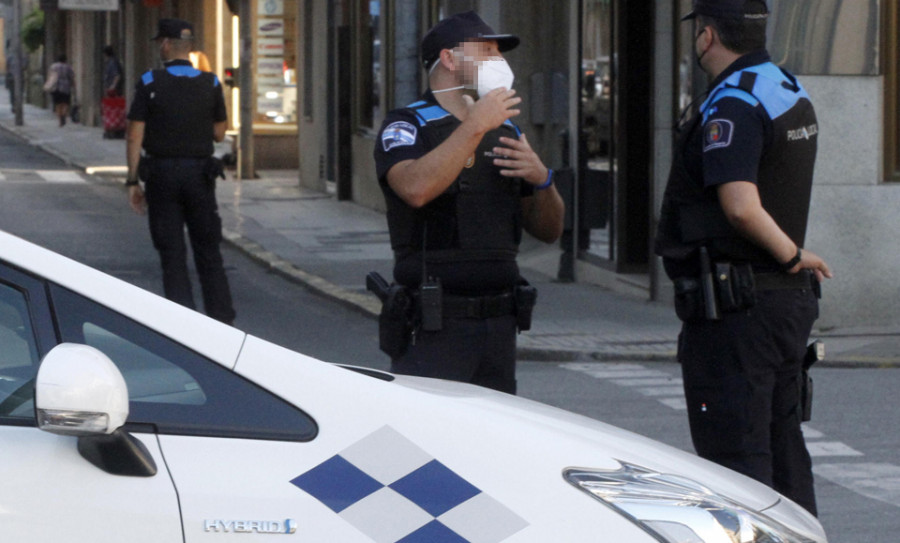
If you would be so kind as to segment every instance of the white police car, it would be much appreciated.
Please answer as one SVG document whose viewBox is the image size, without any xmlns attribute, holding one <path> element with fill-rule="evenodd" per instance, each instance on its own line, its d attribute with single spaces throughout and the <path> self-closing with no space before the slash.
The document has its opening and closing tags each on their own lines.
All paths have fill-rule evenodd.
<svg viewBox="0 0 900 543">
<path fill-rule="evenodd" d="M 147 542 L 256 541 L 453 543 L 546 542 L 826 542 L 821 525 L 803 510 L 765 486 L 689 454 L 598 422 L 519 398 L 471 386 L 335 366 L 280 348 L 0 231 L 0 532 L 5 542 Z"/>
</svg>

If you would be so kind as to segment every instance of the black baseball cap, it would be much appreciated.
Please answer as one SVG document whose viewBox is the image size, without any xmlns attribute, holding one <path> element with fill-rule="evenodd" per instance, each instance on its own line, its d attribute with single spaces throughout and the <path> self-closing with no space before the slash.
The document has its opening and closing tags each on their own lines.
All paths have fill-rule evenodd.
<svg viewBox="0 0 900 543">
<path fill-rule="evenodd" d="M 184 20 L 171 18 L 166 18 L 158 20 L 158 28 L 157 35 L 150 40 L 152 41 L 163 38 L 176 39 L 194 39 L 194 30 L 192 24 Z"/>
<path fill-rule="evenodd" d="M 447 17 L 436 24 L 427 32 L 422 41 L 422 60 L 427 68 L 439 57 L 442 50 L 455 48 L 459 43 L 470 40 L 497 40 L 499 52 L 505 52 L 513 49 L 519 45 L 520 40 L 517 36 L 509 34 L 498 34 L 473 11 L 469 11 Z"/>
<path fill-rule="evenodd" d="M 708 16 L 717 19 L 746 19 L 750 20 L 767 18 L 769 13 L 765 0 L 693 0 L 692 10 L 680 20 L 684 21 L 695 18 L 699 15 Z"/>
</svg>

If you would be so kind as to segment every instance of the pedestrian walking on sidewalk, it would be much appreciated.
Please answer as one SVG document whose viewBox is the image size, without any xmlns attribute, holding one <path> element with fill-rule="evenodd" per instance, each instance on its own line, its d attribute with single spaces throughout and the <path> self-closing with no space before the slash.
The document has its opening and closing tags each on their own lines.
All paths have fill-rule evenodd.
<svg viewBox="0 0 900 543">
<path fill-rule="evenodd" d="M 110 45 L 103 47 L 103 53 L 105 60 L 103 83 L 106 96 L 121 96 L 124 92 L 124 76 L 122 66 L 115 54 L 115 49 Z"/>
<path fill-rule="evenodd" d="M 213 141 L 224 140 L 227 119 L 222 86 L 214 74 L 194 69 L 189 60 L 194 38 L 193 25 L 180 19 L 161 19 L 155 39 L 165 68 L 146 71 L 137 83 L 133 102 L 128 115 L 127 152 L 129 198 L 132 208 L 139 213 L 148 212 L 151 237 L 161 259 L 164 291 L 167 298 L 191 308 L 195 307 L 187 265 L 187 249 L 184 232 L 187 228 L 200 281 L 205 311 L 210 317 L 231 324 L 235 315 L 220 248 L 222 232 L 215 192 L 216 177 L 224 177 L 222 163 L 213 157 Z M 144 189 L 140 187 L 139 178 L 144 182 Z"/>
<path fill-rule="evenodd" d="M 429 90 L 414 104 L 390 112 L 383 123 L 374 151 L 378 178 L 387 203 L 387 219 L 395 257 L 394 280 L 409 292 L 411 327 L 402 329 L 392 350 L 392 372 L 469 382 L 511 393 L 516 392 L 515 361 L 517 330 L 527 330 L 536 293 L 520 276 L 516 258 L 523 228 L 541 241 L 554 242 L 563 230 L 564 204 L 553 183 L 553 174 L 535 153 L 526 138 L 510 120 L 519 114 L 520 99 L 512 88 L 513 73 L 501 54 L 519 45 L 519 37 L 496 33 L 474 11 L 448 17 L 435 25 L 422 40 L 422 59 L 429 78 Z"/>
<path fill-rule="evenodd" d="M 72 67 L 68 64 L 66 54 L 61 54 L 57 57 L 57 61 L 50 66 L 44 87 L 45 91 L 50 93 L 55 114 L 58 118 L 60 127 L 65 126 L 75 92 L 75 75 Z"/>
<path fill-rule="evenodd" d="M 699 455 L 770 485 L 815 514 L 816 506 L 810 458 L 801 431 L 801 372 L 810 332 L 818 313 L 819 282 L 832 275 L 824 260 L 804 247 L 819 127 L 810 97 L 794 76 L 773 64 L 765 48 L 768 8 L 763 0 L 693 0 L 693 10 L 682 19 L 693 21 L 694 48 L 699 65 L 713 79 L 699 109 L 687 123 L 680 125 L 678 143 L 661 210 L 656 248 L 675 287 L 675 308 L 683 323 L 677 358 L 681 364 L 692 440 Z"/>
<path fill-rule="evenodd" d="M 103 48 L 103 53 L 106 60 L 104 71 L 103 83 L 105 92 L 101 100 L 101 113 L 104 129 L 103 138 L 108 139 L 120 139 L 124 137 L 126 125 L 126 103 L 124 95 L 124 76 L 122 67 L 112 46 L 108 45 Z"/>
</svg>

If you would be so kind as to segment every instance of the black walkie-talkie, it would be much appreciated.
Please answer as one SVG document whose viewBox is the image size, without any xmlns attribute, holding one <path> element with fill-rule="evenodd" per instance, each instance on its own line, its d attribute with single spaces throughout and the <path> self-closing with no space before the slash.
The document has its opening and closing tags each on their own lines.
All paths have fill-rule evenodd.
<svg viewBox="0 0 900 543">
<path fill-rule="evenodd" d="M 421 329 L 424 331 L 438 331 L 442 329 L 443 321 L 442 311 L 443 303 L 443 299 L 442 288 L 440 278 L 431 277 L 427 275 L 426 262 L 426 252 L 427 224 L 423 226 L 422 259 L 422 278 L 419 289 L 419 299 L 421 323 Z"/>
<path fill-rule="evenodd" d="M 430 277 L 421 283 L 419 293 L 422 319 L 421 326 L 423 331 L 438 331 L 442 329 L 442 286 L 439 278 Z"/>
</svg>

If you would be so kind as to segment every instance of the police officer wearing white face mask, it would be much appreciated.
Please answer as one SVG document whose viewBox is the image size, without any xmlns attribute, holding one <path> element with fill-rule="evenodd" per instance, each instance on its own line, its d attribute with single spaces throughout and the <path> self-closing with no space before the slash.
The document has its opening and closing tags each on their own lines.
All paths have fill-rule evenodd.
<svg viewBox="0 0 900 543">
<path fill-rule="evenodd" d="M 387 202 L 387 218 L 395 257 L 394 280 L 406 290 L 412 303 L 405 314 L 409 321 L 401 340 L 388 349 L 394 372 L 474 383 L 515 394 L 515 357 L 516 331 L 527 330 L 536 293 L 520 276 L 516 260 L 522 229 L 548 244 L 558 239 L 563 229 L 564 204 L 553 183 L 553 174 L 533 151 L 527 139 L 510 120 L 519 114 L 520 99 L 512 88 L 514 75 L 501 53 L 518 46 L 519 37 L 496 33 L 473 11 L 441 20 L 423 37 L 422 59 L 429 76 L 429 88 L 419 101 L 388 113 L 377 140 L 374 153 L 379 181 Z M 384 348 L 385 322 L 382 317 L 382 344 Z"/>
</svg>

